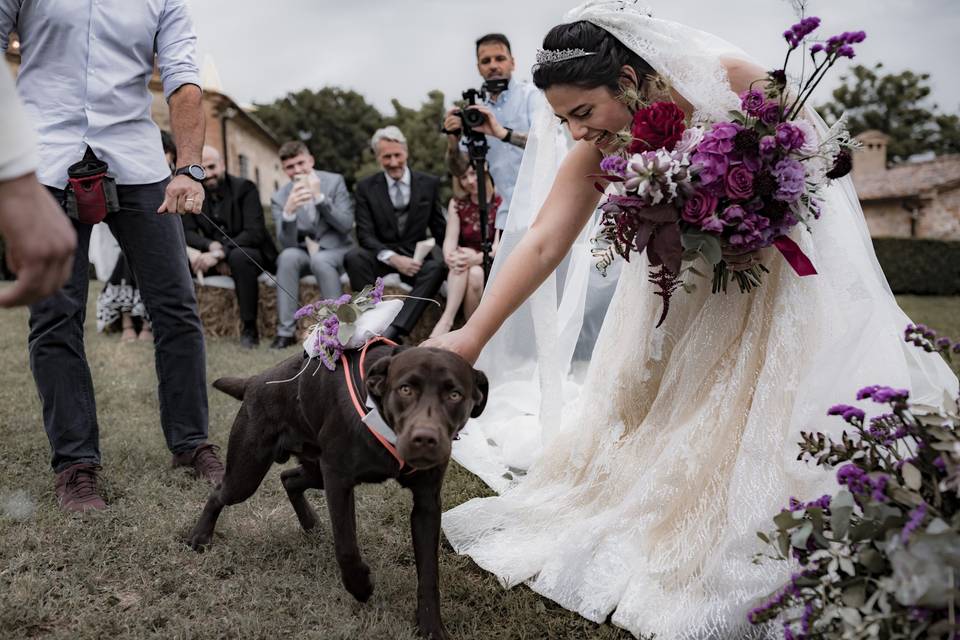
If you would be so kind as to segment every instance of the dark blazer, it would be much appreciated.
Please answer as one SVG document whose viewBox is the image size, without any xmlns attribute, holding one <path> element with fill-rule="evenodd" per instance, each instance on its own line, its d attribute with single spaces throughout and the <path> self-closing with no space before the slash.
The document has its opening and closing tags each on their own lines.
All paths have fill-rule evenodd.
<svg viewBox="0 0 960 640">
<path fill-rule="evenodd" d="M 440 247 L 443 243 L 446 226 L 446 220 L 440 198 L 440 179 L 433 175 L 411 170 L 410 201 L 409 211 L 404 229 L 399 229 L 397 217 L 388 192 L 387 181 L 383 172 L 379 172 L 358 182 L 355 189 L 357 238 L 361 248 L 379 253 L 386 249 L 408 257 L 413 255 L 416 243 L 426 238 L 428 229 Z"/>
<path fill-rule="evenodd" d="M 219 211 L 223 229 L 233 242 L 226 240 L 223 235 L 212 223 L 202 216 L 189 214 L 180 216 L 183 226 L 187 245 L 202 251 L 207 251 L 211 242 L 216 241 L 220 242 L 228 254 L 235 249 L 235 245 L 259 250 L 264 260 L 263 268 L 273 273 L 277 256 L 277 250 L 266 228 L 264 212 L 257 187 L 251 181 L 227 174 L 219 192 L 222 199 Z M 209 216 L 214 194 L 210 193 L 205 196 L 203 210 Z"/>
</svg>

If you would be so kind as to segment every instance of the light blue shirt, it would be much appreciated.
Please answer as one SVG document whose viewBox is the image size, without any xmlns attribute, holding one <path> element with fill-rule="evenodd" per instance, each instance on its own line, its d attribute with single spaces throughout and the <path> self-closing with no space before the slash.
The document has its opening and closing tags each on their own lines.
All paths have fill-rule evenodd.
<svg viewBox="0 0 960 640">
<path fill-rule="evenodd" d="M 485 103 L 493 112 L 498 122 L 503 126 L 521 133 L 528 133 L 532 127 L 537 111 L 546 104 L 542 92 L 531 83 L 510 79 L 507 90 L 501 93 L 494 102 L 488 98 Z M 497 190 L 504 202 L 498 211 L 495 225 L 497 229 L 505 229 L 509 208 L 523 155 L 524 149 L 502 141 L 492 136 L 486 136 L 489 147 L 487 155 L 489 169 Z"/>
<path fill-rule="evenodd" d="M 39 136 L 40 167 L 37 172 L 40 183 L 61 189 L 67 184 L 67 167 L 83 158 L 87 145 L 107 164 L 119 184 L 151 184 L 165 179 L 171 174 L 164 157 L 158 128 L 151 118 L 152 96 L 148 87 L 156 58 L 166 99 L 183 84 L 200 84 L 196 55 L 196 38 L 185 0 L 0 0 L 0 50 L 6 50 L 9 33 L 15 29 L 19 33 L 21 62 L 17 83 L 18 91 Z"/>
</svg>

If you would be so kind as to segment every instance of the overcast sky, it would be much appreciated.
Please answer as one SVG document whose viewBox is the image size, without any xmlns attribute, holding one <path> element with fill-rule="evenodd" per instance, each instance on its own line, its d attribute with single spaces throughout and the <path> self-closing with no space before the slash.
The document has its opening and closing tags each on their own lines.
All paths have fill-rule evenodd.
<svg viewBox="0 0 960 640">
<path fill-rule="evenodd" d="M 513 45 L 518 77 L 529 80 L 534 53 L 547 30 L 559 21 L 575 0 L 190 0 L 202 57 L 212 56 L 225 91 L 242 104 L 271 101 L 293 90 L 333 85 L 358 91 L 385 113 L 392 113 L 389 100 L 395 96 L 406 106 L 417 107 L 432 88 L 444 91 L 448 104 L 466 88 L 479 85 L 473 49 L 475 37 L 494 30 L 507 34 Z M 857 47 L 855 62 L 870 64 L 881 60 L 890 71 L 912 70 L 930 73 L 936 101 L 944 111 L 960 112 L 960 0 L 808 0 L 808 13 L 823 18 L 820 34 L 825 36 L 847 30 L 865 29 L 869 38 Z M 736 44 L 771 68 L 781 62 L 786 46 L 780 34 L 795 20 L 787 0 L 655 0 L 645 3 L 659 17 L 680 21 L 712 32 Z M 836 83 L 845 64 L 839 63 L 825 84 Z M 829 95 L 828 88 L 820 91 L 821 101 Z"/>
</svg>

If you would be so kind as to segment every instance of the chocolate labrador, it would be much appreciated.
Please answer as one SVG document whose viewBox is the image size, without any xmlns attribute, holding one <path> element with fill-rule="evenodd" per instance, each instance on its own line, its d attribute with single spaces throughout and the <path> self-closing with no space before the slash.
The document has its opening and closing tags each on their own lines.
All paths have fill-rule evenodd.
<svg viewBox="0 0 960 640">
<path fill-rule="evenodd" d="M 324 489 L 332 525 L 335 553 L 345 588 L 360 602 L 367 601 L 373 590 L 369 569 L 360 555 L 356 535 L 354 487 L 361 483 L 379 483 L 392 478 L 413 492 L 411 525 L 418 580 L 417 624 L 420 634 L 433 639 L 447 639 L 439 609 L 438 560 L 441 513 L 441 488 L 451 449 L 451 441 L 469 418 L 479 416 L 486 402 L 488 385 L 485 375 L 451 352 L 431 348 L 382 345 L 373 344 L 360 360 L 350 365 L 339 361 L 336 371 L 329 371 L 313 361 L 304 371 L 305 359 L 296 355 L 269 370 L 247 379 L 221 377 L 213 386 L 243 401 L 230 432 L 224 480 L 212 493 L 187 542 L 198 552 L 211 542 L 216 521 L 225 506 L 243 502 L 254 493 L 272 464 L 295 456 L 301 465 L 281 473 L 281 480 L 301 526 L 307 531 L 317 526 L 317 515 L 304 496 L 305 489 Z M 371 398 L 388 426 L 386 436 L 360 420 L 364 390 Z M 390 427 L 395 434 L 395 449 L 392 445 Z M 344 370 L 355 372 L 345 377 Z"/>
</svg>

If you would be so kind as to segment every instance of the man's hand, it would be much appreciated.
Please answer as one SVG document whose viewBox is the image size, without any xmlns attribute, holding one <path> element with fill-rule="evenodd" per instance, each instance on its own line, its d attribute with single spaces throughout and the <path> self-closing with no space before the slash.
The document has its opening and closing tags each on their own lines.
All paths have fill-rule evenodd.
<svg viewBox="0 0 960 640">
<path fill-rule="evenodd" d="M 211 269 L 217 265 L 223 257 L 222 253 L 203 252 L 195 261 L 195 272 L 199 273 L 203 273 Z"/>
<path fill-rule="evenodd" d="M 225 251 L 223 246 L 220 242 L 216 241 L 212 241 L 208 247 L 208 252 L 215 253 L 219 252 L 225 256 Z"/>
<path fill-rule="evenodd" d="M 5 240 L 7 264 L 18 276 L 15 283 L 0 292 L 0 308 L 29 304 L 55 293 L 68 279 L 71 273 L 76 246 L 76 235 L 67 217 L 50 194 L 31 173 L 20 178 L 0 182 L 0 234 Z"/>
<path fill-rule="evenodd" d="M 461 109 L 455 107 L 447 110 L 443 123 L 444 130 L 448 132 L 458 132 L 456 133 L 449 133 L 447 134 L 457 142 L 459 139 L 459 132 L 462 127 L 462 122 L 459 115 Z"/>
<path fill-rule="evenodd" d="M 174 213 L 181 214 L 188 213 L 195 214 L 201 211 L 204 198 L 204 191 L 200 183 L 185 175 L 180 175 L 173 178 L 166 187 L 165 198 L 157 213 Z"/>
<path fill-rule="evenodd" d="M 408 277 L 412 277 L 416 275 L 422 266 L 421 262 L 408 257 L 396 254 L 389 258 L 390 264 L 400 273 Z"/>
<path fill-rule="evenodd" d="M 479 126 L 471 128 L 475 131 L 501 139 L 506 136 L 507 130 L 497 120 L 492 110 L 487 105 L 471 105 L 467 109 L 475 110 L 485 115 L 484 123 Z"/>
<path fill-rule="evenodd" d="M 298 181 L 294 186 L 289 195 L 284 207 L 284 212 L 290 215 L 296 211 L 302 206 L 312 201 L 314 196 L 310 188 L 306 185 Z"/>
</svg>

